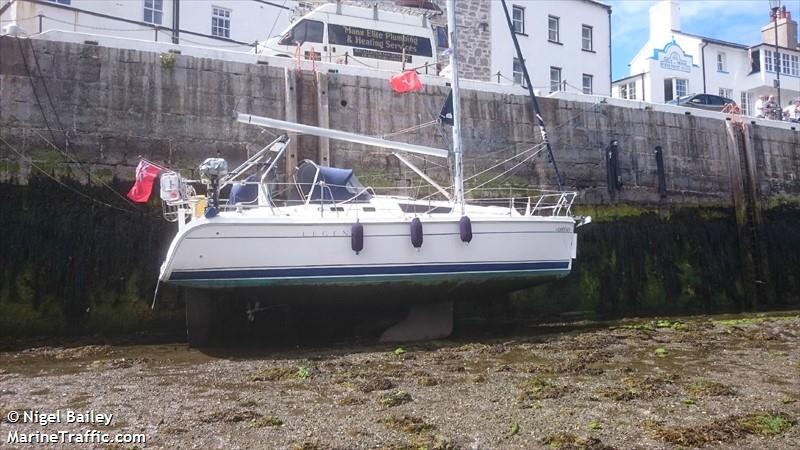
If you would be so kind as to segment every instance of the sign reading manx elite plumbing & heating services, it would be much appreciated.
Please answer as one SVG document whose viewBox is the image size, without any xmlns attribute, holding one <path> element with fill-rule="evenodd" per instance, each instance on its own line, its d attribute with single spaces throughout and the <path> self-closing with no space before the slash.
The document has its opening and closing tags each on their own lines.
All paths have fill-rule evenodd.
<svg viewBox="0 0 800 450">
<path fill-rule="evenodd" d="M 410 55 L 432 57 L 431 39 L 410 35 L 333 24 L 329 24 L 328 31 L 328 40 L 331 45 L 341 45 L 355 47 L 353 55 L 357 57 L 359 56 L 355 50 L 369 51 L 369 58 L 393 60 L 399 61 L 404 50 L 407 56 L 407 62 L 410 62 Z"/>
</svg>

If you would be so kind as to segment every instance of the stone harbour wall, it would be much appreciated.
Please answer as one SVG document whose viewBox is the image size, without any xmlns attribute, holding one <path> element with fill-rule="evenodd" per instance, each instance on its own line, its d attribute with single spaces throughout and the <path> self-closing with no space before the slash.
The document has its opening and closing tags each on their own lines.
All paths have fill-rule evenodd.
<svg viewBox="0 0 800 450">
<path fill-rule="evenodd" d="M 0 41 L 0 135 L 26 157 L 0 145 L 0 180 L 24 184 L 31 168 L 27 158 L 68 171 L 70 159 L 46 143 L 55 139 L 60 146 L 68 140 L 70 154 L 106 176 L 129 180 L 140 156 L 180 169 L 192 169 L 205 157 L 220 155 L 235 165 L 273 139 L 272 132 L 235 122 L 233 111 L 284 119 L 293 108 L 299 122 L 316 125 L 322 120 L 332 128 L 381 137 L 434 120 L 450 88 L 430 85 L 418 93 L 398 94 L 392 91 L 383 75 L 371 77 L 307 71 L 297 72 L 277 67 L 67 43 L 2 37 Z M 632 202 L 642 204 L 733 204 L 731 141 L 724 120 L 611 105 L 599 100 L 575 101 L 541 97 L 540 104 L 566 188 L 580 190 L 582 203 Z M 540 143 L 527 96 L 465 89 L 463 97 L 465 170 L 467 177 Z M 800 195 L 800 134 L 796 130 L 747 124 L 747 146 L 753 161 L 754 184 L 762 198 Z M 419 183 L 418 177 L 385 152 L 362 152 L 363 147 L 343 142 L 330 141 L 331 164 L 352 167 L 398 185 Z M 494 185 L 554 188 L 554 171 L 543 151 L 532 161 L 516 168 L 510 178 L 501 178 Z M 446 149 L 450 130 L 430 126 L 413 132 L 390 136 L 394 139 Z M 297 141 L 297 158 L 319 159 L 320 139 L 302 135 Z M 618 142 L 617 189 L 608 190 L 607 150 L 612 141 Z M 443 182 L 448 174 L 445 161 L 417 161 Z M 663 147 L 665 196 L 661 194 L 654 147 Z M 508 162 L 500 167 L 510 169 L 516 163 Z"/>
<path fill-rule="evenodd" d="M 421 93 L 394 94 L 383 75 L 375 77 L 285 69 L 262 64 L 250 64 L 58 42 L 0 37 L 0 199 L 4 207 L 0 228 L 0 336 L 127 333 L 155 328 L 179 334 L 182 329 L 182 291 L 163 285 L 155 312 L 150 309 L 159 268 L 176 226 L 162 220 L 159 200 L 135 207 L 119 198 L 129 187 L 140 156 L 190 173 L 205 157 L 221 155 L 234 166 L 272 140 L 274 131 L 236 123 L 231 114 L 237 111 L 379 136 L 428 123 L 436 116 L 449 89 L 431 77 Z M 594 216 L 594 223 L 580 230 L 580 250 L 571 275 L 560 281 L 516 294 L 511 300 L 459 305 L 459 317 L 516 320 L 526 317 L 562 319 L 562 312 L 598 317 L 796 307 L 800 299 L 800 234 L 797 226 L 800 192 L 800 132 L 790 129 L 748 123 L 743 129 L 722 119 L 642 109 L 595 97 L 580 101 L 544 97 L 539 100 L 566 188 L 577 189 L 576 212 Z M 524 90 L 518 94 L 466 90 L 463 95 L 465 168 L 467 177 L 541 143 Z M 326 157 L 334 165 L 355 167 L 365 184 L 415 187 L 423 182 L 385 151 L 364 151 L 356 145 L 300 135 L 290 156 L 290 169 L 299 159 Z M 514 192 L 519 187 L 554 188 L 554 171 L 544 152 L 491 185 Z M 446 149 L 449 130 L 430 125 L 391 138 Z M 446 183 L 448 170 L 445 160 L 410 158 L 438 180 Z M 516 163 L 509 162 L 469 183 L 470 187 L 488 180 Z M 607 164 L 611 141 L 617 141 L 617 166 Z M 663 172 L 659 173 L 654 147 L 662 147 Z"/>
</svg>

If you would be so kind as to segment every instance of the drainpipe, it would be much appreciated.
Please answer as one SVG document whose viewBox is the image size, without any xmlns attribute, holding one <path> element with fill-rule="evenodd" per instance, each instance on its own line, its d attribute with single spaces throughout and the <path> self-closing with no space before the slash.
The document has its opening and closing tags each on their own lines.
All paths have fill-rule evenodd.
<svg viewBox="0 0 800 450">
<path fill-rule="evenodd" d="M 701 48 L 701 60 L 703 83 L 703 93 L 707 95 L 706 88 L 706 74 L 705 53 L 705 48 L 708 44 L 708 42 L 703 42 L 703 44 Z"/>
<path fill-rule="evenodd" d="M 180 0 L 173 0 L 173 12 L 172 35 L 172 44 L 179 44 L 180 15 Z"/>
<path fill-rule="evenodd" d="M 609 68 L 609 96 L 611 96 L 611 87 L 613 82 L 612 71 L 612 53 L 611 30 L 611 19 L 612 9 L 609 5 L 608 10 L 608 30 L 609 36 L 608 34 Z"/>
<path fill-rule="evenodd" d="M 642 90 L 641 88 L 642 94 L 642 102 L 646 101 L 645 90 L 645 74 L 646 73 L 642 72 L 641 76 L 642 86 Z"/>
</svg>

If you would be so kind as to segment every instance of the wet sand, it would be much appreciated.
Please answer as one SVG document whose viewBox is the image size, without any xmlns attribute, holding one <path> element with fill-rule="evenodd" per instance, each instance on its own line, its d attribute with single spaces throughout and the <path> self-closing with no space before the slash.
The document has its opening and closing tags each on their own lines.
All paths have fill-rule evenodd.
<svg viewBox="0 0 800 450">
<path fill-rule="evenodd" d="M 475 338 L 402 345 L 358 345 L 350 343 L 324 347 L 262 350 L 217 349 L 198 351 L 181 344 L 115 345 L 45 345 L 0 352 L 0 448 L 32 448 L 30 444 L 8 445 L 8 433 L 64 430 L 144 433 L 148 440 L 138 448 L 335 448 L 520 449 L 737 448 L 800 449 L 800 316 L 796 311 L 772 314 L 570 324 L 563 326 L 539 326 L 501 338 Z M 62 410 L 114 415 L 110 425 L 9 423 L 8 412 L 34 410 L 46 413 Z M 82 444 L 73 448 L 136 448 L 127 444 L 98 445 Z"/>
</svg>

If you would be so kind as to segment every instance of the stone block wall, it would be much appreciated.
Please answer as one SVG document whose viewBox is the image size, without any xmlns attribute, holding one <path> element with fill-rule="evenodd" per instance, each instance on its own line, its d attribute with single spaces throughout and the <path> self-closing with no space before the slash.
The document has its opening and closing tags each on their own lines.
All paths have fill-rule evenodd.
<svg viewBox="0 0 800 450">
<path fill-rule="evenodd" d="M 286 101 L 285 72 L 282 68 L 181 56 L 170 57 L 158 54 L 85 45 L 1 37 L 0 42 L 0 136 L 25 155 L 25 159 L 0 143 L 0 180 L 24 184 L 31 169 L 28 161 L 71 167 L 66 156 L 49 147 L 50 127 L 57 141 L 63 140 L 62 126 L 69 139 L 71 152 L 87 165 L 123 179 L 129 179 L 140 156 L 176 168 L 192 169 L 206 157 L 222 155 L 234 166 L 273 139 L 273 132 L 235 122 L 233 110 L 283 119 Z M 619 174 L 622 187 L 614 202 L 731 205 L 731 177 L 726 130 L 723 120 L 593 103 L 541 98 L 540 102 L 558 163 L 567 187 L 581 192 L 581 202 L 593 204 L 610 203 L 605 152 L 612 139 L 619 142 Z M 449 88 L 429 85 L 422 92 L 402 95 L 392 91 L 385 79 L 327 73 L 330 128 L 380 136 L 430 121 L 437 115 Z M 463 94 L 465 175 L 469 176 L 541 143 L 532 117 L 527 96 L 468 90 Z M 749 124 L 750 147 L 755 157 L 758 192 L 764 197 L 800 196 L 800 138 L 797 131 Z M 357 145 L 330 141 L 332 165 L 356 167 L 383 182 L 414 186 L 423 182 L 386 152 L 365 152 Z M 554 173 L 545 151 L 529 162 L 518 167 L 507 180 L 516 186 L 555 188 Z M 316 76 L 312 72 L 290 73 L 298 78 L 295 99 L 300 123 L 318 124 Z M 414 132 L 396 135 L 392 139 L 442 148 L 448 147 L 450 129 L 430 126 Z M 428 169 L 437 180 L 447 181 L 447 161 L 411 158 L 418 166 Z M 660 199 L 654 146 L 663 147 L 668 197 Z M 302 136 L 298 140 L 298 159 L 317 157 L 318 138 Z M 481 182 L 499 173 L 499 169 L 481 177 Z M 514 161 L 499 166 L 511 170 Z M 36 60 L 43 77 L 37 76 Z"/>
</svg>

